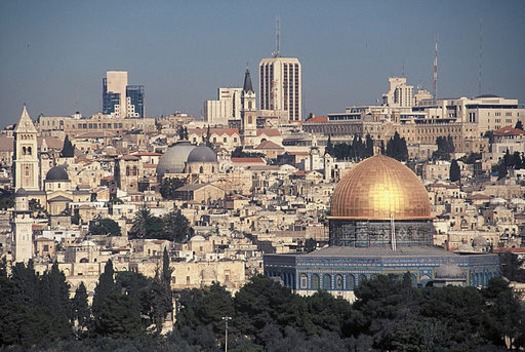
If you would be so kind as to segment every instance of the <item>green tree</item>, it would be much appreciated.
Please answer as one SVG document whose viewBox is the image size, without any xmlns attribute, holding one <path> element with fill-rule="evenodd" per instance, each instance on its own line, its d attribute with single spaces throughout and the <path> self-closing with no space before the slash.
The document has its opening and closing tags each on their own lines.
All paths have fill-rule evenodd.
<svg viewBox="0 0 525 352">
<path fill-rule="evenodd" d="M 182 214 L 180 210 L 174 210 L 167 214 L 162 217 L 162 222 L 164 227 L 162 239 L 166 239 L 171 241 L 182 242 L 190 238 L 193 232 L 192 228 L 190 226 L 188 219 Z"/>
<path fill-rule="evenodd" d="M 89 222 L 89 233 L 92 235 L 121 236 L 121 229 L 118 223 L 112 219 L 106 218 L 101 219 L 97 218 Z"/>
<path fill-rule="evenodd" d="M 78 332 L 81 334 L 84 329 L 88 327 L 90 323 L 91 316 L 91 312 L 90 308 L 88 304 L 88 297 L 85 285 L 82 281 L 75 291 L 75 295 L 72 302 L 73 310 L 73 322 L 76 322 Z"/>
<path fill-rule="evenodd" d="M 74 157 L 75 147 L 71 142 L 69 139 L 68 135 L 66 135 L 61 153 L 61 156 L 64 157 Z"/>
<path fill-rule="evenodd" d="M 113 336 L 125 338 L 134 337 L 141 335 L 146 331 L 141 323 L 140 316 L 135 309 L 129 309 L 135 304 L 130 296 L 124 294 L 113 292 L 103 302 L 95 319 L 95 332 L 100 335 L 105 336 Z"/>
<path fill-rule="evenodd" d="M 393 137 L 387 143 L 386 151 L 386 155 L 400 161 L 408 161 L 408 150 L 405 138 L 401 138 L 398 132 L 396 131 Z"/>
<path fill-rule="evenodd" d="M 159 187 L 159 192 L 163 198 L 163 199 L 168 200 L 174 200 L 175 198 L 175 191 L 179 188 L 183 186 L 187 183 L 187 179 L 175 178 L 163 178 Z"/>
<path fill-rule="evenodd" d="M 153 297 L 154 297 L 152 304 L 153 321 L 154 321 L 157 333 L 160 333 L 162 329 L 162 324 L 169 313 L 172 313 L 173 307 L 172 301 L 171 280 L 171 275 L 172 271 L 170 268 L 170 261 L 167 249 L 165 248 L 163 253 L 162 268 L 161 274 L 157 271 L 152 284 Z"/>
<path fill-rule="evenodd" d="M 116 287 L 114 279 L 114 270 L 113 265 L 111 260 L 109 259 L 104 268 L 104 272 L 100 275 L 98 283 L 94 291 L 92 306 L 93 316 L 97 317 L 101 314 L 101 310 L 104 303 L 109 296 L 116 291 Z"/>
<path fill-rule="evenodd" d="M 164 225 L 162 219 L 156 216 L 152 215 L 150 210 L 146 207 L 142 207 L 136 214 L 133 221 L 133 225 L 130 231 L 129 236 L 130 239 L 143 238 L 164 238 Z"/>
<path fill-rule="evenodd" d="M 329 134 L 327 141 L 325 149 L 325 154 L 328 154 L 333 157 L 334 155 L 334 146 L 331 140 L 331 136 Z"/>
<path fill-rule="evenodd" d="M 461 174 L 459 165 L 457 161 L 458 160 L 452 159 L 450 166 L 449 174 L 449 178 L 451 182 L 455 182 L 460 180 L 461 178 Z"/>
<path fill-rule="evenodd" d="M 0 209 L 5 210 L 12 208 L 14 208 L 15 204 L 15 195 L 11 192 L 0 190 Z"/>
</svg>

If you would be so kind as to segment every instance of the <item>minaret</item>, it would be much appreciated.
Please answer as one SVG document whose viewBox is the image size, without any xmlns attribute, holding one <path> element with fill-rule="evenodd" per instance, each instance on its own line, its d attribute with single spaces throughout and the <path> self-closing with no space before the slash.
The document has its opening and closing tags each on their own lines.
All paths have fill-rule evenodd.
<svg viewBox="0 0 525 352">
<path fill-rule="evenodd" d="M 14 186 L 15 190 L 23 188 L 27 191 L 39 191 L 39 162 L 37 154 L 37 131 L 28 113 L 25 105 L 24 105 L 20 119 L 14 131 Z"/>
<path fill-rule="evenodd" d="M 243 146 L 254 146 L 255 138 L 257 136 L 256 111 L 256 95 L 253 89 L 250 73 L 247 67 L 245 74 L 242 96 L 241 128 L 241 134 L 243 138 Z"/>
<path fill-rule="evenodd" d="M 28 194 L 22 187 L 15 192 L 15 209 L 13 212 L 13 229 L 15 242 L 14 257 L 16 263 L 26 263 L 33 258 L 33 239 L 32 226 L 34 222 L 29 209 L 28 198 Z"/>
</svg>

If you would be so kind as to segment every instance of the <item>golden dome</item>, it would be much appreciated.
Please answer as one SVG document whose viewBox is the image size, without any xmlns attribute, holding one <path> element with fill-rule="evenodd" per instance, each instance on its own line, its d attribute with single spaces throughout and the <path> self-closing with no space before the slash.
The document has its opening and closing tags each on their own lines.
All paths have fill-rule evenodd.
<svg viewBox="0 0 525 352">
<path fill-rule="evenodd" d="M 396 220 L 414 220 L 431 219 L 430 203 L 427 191 L 417 176 L 407 167 L 393 158 L 381 155 L 376 155 L 361 162 L 344 177 L 337 185 L 331 199 L 331 219 L 379 220 L 390 220 L 392 216 Z"/>
</svg>

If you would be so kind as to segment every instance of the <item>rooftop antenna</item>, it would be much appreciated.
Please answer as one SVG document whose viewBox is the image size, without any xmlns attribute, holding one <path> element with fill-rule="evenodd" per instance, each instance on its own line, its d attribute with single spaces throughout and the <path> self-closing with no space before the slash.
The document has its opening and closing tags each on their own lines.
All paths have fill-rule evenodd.
<svg viewBox="0 0 525 352">
<path fill-rule="evenodd" d="M 478 95 L 482 95 L 482 21 L 480 18 L 479 27 L 479 68 L 478 87 Z"/>
<path fill-rule="evenodd" d="M 280 20 L 278 16 L 276 19 L 276 49 L 272 54 L 273 58 L 277 58 L 281 56 L 280 51 Z"/>
<path fill-rule="evenodd" d="M 436 34 L 435 41 L 435 52 L 433 70 L 433 86 L 434 104 L 437 105 L 438 84 L 438 37 Z"/>
</svg>

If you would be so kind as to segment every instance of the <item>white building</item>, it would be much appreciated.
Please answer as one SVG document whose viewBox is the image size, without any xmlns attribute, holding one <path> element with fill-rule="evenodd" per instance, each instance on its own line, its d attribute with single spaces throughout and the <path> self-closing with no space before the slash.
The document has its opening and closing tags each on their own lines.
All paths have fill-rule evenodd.
<svg viewBox="0 0 525 352">
<path fill-rule="evenodd" d="M 288 58 L 277 56 L 275 57 L 262 59 L 259 65 L 259 84 L 260 110 L 278 111 L 287 111 L 289 120 L 292 121 L 300 121 L 302 118 L 302 85 L 301 64 L 297 58 Z"/>
<path fill-rule="evenodd" d="M 207 100 L 204 104 L 204 114 L 205 120 L 210 124 L 227 126 L 229 119 L 241 119 L 241 104 L 242 88 L 218 88 L 218 100 Z"/>
</svg>

